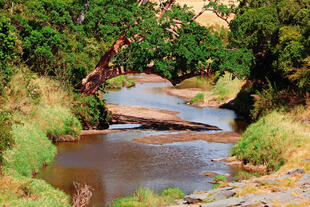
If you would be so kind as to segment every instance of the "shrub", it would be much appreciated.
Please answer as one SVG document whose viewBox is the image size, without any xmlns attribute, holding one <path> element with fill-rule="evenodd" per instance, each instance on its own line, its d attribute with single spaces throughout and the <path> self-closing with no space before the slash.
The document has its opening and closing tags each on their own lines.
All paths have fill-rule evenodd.
<svg viewBox="0 0 310 207">
<path fill-rule="evenodd" d="M 262 91 L 257 91 L 256 94 L 257 97 L 253 106 L 254 107 L 251 113 L 254 120 L 258 120 L 261 117 L 273 111 L 274 110 L 286 105 L 289 101 L 289 95 L 287 94 L 293 95 L 288 92 L 289 91 L 283 90 L 278 90 L 277 87 L 269 82 L 268 87 L 267 89 L 263 89 Z"/>
<path fill-rule="evenodd" d="M 303 134 L 304 129 L 302 128 L 303 126 L 299 124 L 294 122 L 286 116 L 278 112 L 273 112 L 265 116 L 260 119 L 255 123 L 251 124 L 243 134 L 241 138 L 232 149 L 232 154 L 237 156 L 237 158 L 241 160 L 245 163 L 251 163 L 255 165 L 265 165 L 268 171 L 278 170 L 285 162 L 286 158 L 286 154 L 304 138 L 308 134 Z"/>
<path fill-rule="evenodd" d="M 92 128 L 103 129 L 108 128 L 108 124 L 110 119 L 110 116 L 105 107 L 105 104 L 102 98 L 98 97 L 98 95 L 89 96 L 82 94 L 77 94 L 76 99 L 72 108 L 73 113 L 76 115 L 81 122 L 83 126 L 83 128 Z"/>
</svg>

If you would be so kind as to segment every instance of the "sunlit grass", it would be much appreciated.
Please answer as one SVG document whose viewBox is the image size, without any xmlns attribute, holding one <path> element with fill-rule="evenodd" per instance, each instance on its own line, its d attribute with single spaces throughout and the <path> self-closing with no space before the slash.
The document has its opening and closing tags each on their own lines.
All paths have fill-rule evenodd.
<svg viewBox="0 0 310 207">
<path fill-rule="evenodd" d="M 114 201 L 111 207 L 153 207 L 166 206 L 175 203 L 175 199 L 180 199 L 184 197 L 185 195 L 180 189 L 174 188 L 168 189 L 162 192 L 160 195 L 153 192 L 152 190 L 143 188 L 140 187 L 134 194 L 133 196 L 129 197 L 125 197 Z"/>
</svg>

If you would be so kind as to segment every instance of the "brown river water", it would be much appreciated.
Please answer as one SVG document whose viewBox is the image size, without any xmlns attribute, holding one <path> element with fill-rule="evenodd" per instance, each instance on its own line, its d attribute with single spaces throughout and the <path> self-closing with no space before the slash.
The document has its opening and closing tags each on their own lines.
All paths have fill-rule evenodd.
<svg viewBox="0 0 310 207">
<path fill-rule="evenodd" d="M 203 172 L 210 171 L 222 174 L 227 173 L 234 175 L 234 170 L 221 162 L 211 162 L 212 158 L 228 157 L 232 144 L 211 143 L 204 141 L 200 141 L 162 145 L 150 145 L 132 142 L 133 138 L 172 133 L 176 132 L 144 130 L 129 129 L 123 132 L 108 134 L 81 137 L 81 141 L 77 143 L 65 143 L 57 144 L 58 152 L 54 162 L 41 170 L 37 177 L 45 180 L 53 186 L 62 190 L 71 195 L 74 193 L 73 181 L 85 183 L 93 187 L 94 191 L 90 206 L 103 207 L 109 206 L 114 199 L 130 195 L 136 191 L 140 186 L 150 188 L 156 192 L 160 192 L 168 187 L 178 187 L 186 193 L 211 189 L 212 185 L 208 182 L 213 178 L 202 176 Z M 104 95 L 108 103 L 123 105 L 137 105 L 172 110 L 180 112 L 179 116 L 185 120 L 211 124 L 217 126 L 225 131 L 234 131 L 239 132 L 244 129 L 244 124 L 235 120 L 237 115 L 231 110 L 206 108 L 197 108 L 184 104 L 184 100 L 163 94 L 160 89 L 169 85 L 169 83 L 148 83 L 140 84 L 133 88 L 111 91 Z M 136 127 L 129 125 L 115 125 L 110 128 L 131 127 Z"/>
</svg>

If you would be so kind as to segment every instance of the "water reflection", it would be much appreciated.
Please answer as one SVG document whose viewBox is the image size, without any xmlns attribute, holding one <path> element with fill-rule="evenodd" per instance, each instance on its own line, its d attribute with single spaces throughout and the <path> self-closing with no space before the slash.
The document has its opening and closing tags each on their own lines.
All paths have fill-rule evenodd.
<svg viewBox="0 0 310 207">
<path fill-rule="evenodd" d="M 79 143 L 66 143 L 58 144 L 58 154 L 53 164 L 43 169 L 36 177 L 45 179 L 54 186 L 63 190 L 71 196 L 74 191 L 72 182 L 76 181 L 90 185 L 95 189 L 91 202 L 91 206 L 108 206 L 114 199 L 132 194 L 139 186 L 148 187 L 158 192 L 170 187 L 178 187 L 187 193 L 211 188 L 210 179 L 201 174 L 206 171 L 213 171 L 221 174 L 228 173 L 233 173 L 231 168 L 220 162 L 212 163 L 210 159 L 228 156 L 232 144 L 210 143 L 201 141 L 160 145 L 149 145 L 131 142 L 133 138 L 170 133 L 172 132 L 131 129 L 127 131 L 110 134 L 83 137 Z M 233 111 L 213 108 L 197 108 L 186 105 L 182 99 L 163 94 L 161 88 L 171 85 L 167 83 L 157 83 L 155 84 L 139 84 L 134 88 L 108 92 L 105 96 L 108 103 L 124 105 L 137 105 L 172 110 L 180 112 L 179 116 L 185 120 L 199 122 L 217 126 L 226 131 L 239 131 L 243 129 L 242 124 L 235 121 L 236 116 Z M 111 128 L 130 128 L 138 126 L 124 126 L 118 125 Z"/>
<path fill-rule="evenodd" d="M 76 181 L 89 184 L 95 189 L 94 195 L 91 206 L 108 206 L 114 199 L 132 194 L 139 186 L 148 187 L 158 192 L 170 187 L 178 187 L 187 193 L 203 190 L 210 189 L 210 178 L 206 178 L 201 174 L 205 171 L 214 171 L 220 173 L 225 173 L 230 172 L 230 168 L 222 163 L 212 163 L 209 159 L 227 156 L 231 145 L 227 144 L 214 143 L 210 143 L 202 141 L 170 144 L 164 146 L 140 144 L 130 141 L 135 137 L 160 134 L 160 132 L 148 131 L 135 131 L 133 132 L 123 132 L 106 135 L 86 137 L 82 138 L 81 142 L 77 144 L 59 144 L 59 153 L 56 158 L 55 163 L 45 168 L 38 176 L 45 179 L 54 186 L 61 189 L 72 195 L 74 189 L 72 183 Z"/>
</svg>

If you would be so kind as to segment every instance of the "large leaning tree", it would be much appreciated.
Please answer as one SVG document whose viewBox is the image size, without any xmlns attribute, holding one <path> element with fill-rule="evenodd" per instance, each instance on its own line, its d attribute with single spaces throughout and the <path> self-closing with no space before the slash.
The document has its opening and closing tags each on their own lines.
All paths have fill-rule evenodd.
<svg viewBox="0 0 310 207">
<path fill-rule="evenodd" d="M 96 3 L 100 5 L 100 12 L 101 16 L 96 15 L 93 10 L 92 14 L 85 14 L 86 20 L 88 15 L 92 15 L 96 20 L 93 27 L 114 35 L 116 40 L 101 58 L 95 69 L 85 78 L 83 78 L 81 91 L 87 94 L 92 94 L 107 80 L 122 74 L 137 73 L 157 74 L 167 79 L 174 85 L 178 84 L 185 79 L 198 75 L 202 75 L 220 71 L 228 70 L 240 75 L 248 75 L 253 58 L 251 51 L 246 49 L 237 49 L 230 46 L 225 39 L 226 33 L 224 29 L 217 31 L 200 25 L 195 21 L 204 11 L 212 11 L 220 18 L 229 23 L 229 15 L 237 9 L 233 6 L 227 6 L 215 0 L 207 2 L 200 12 L 196 16 L 190 7 L 177 5 L 175 0 L 159 1 L 157 2 L 145 0 L 96 0 L 87 2 L 87 9 Z"/>
</svg>

